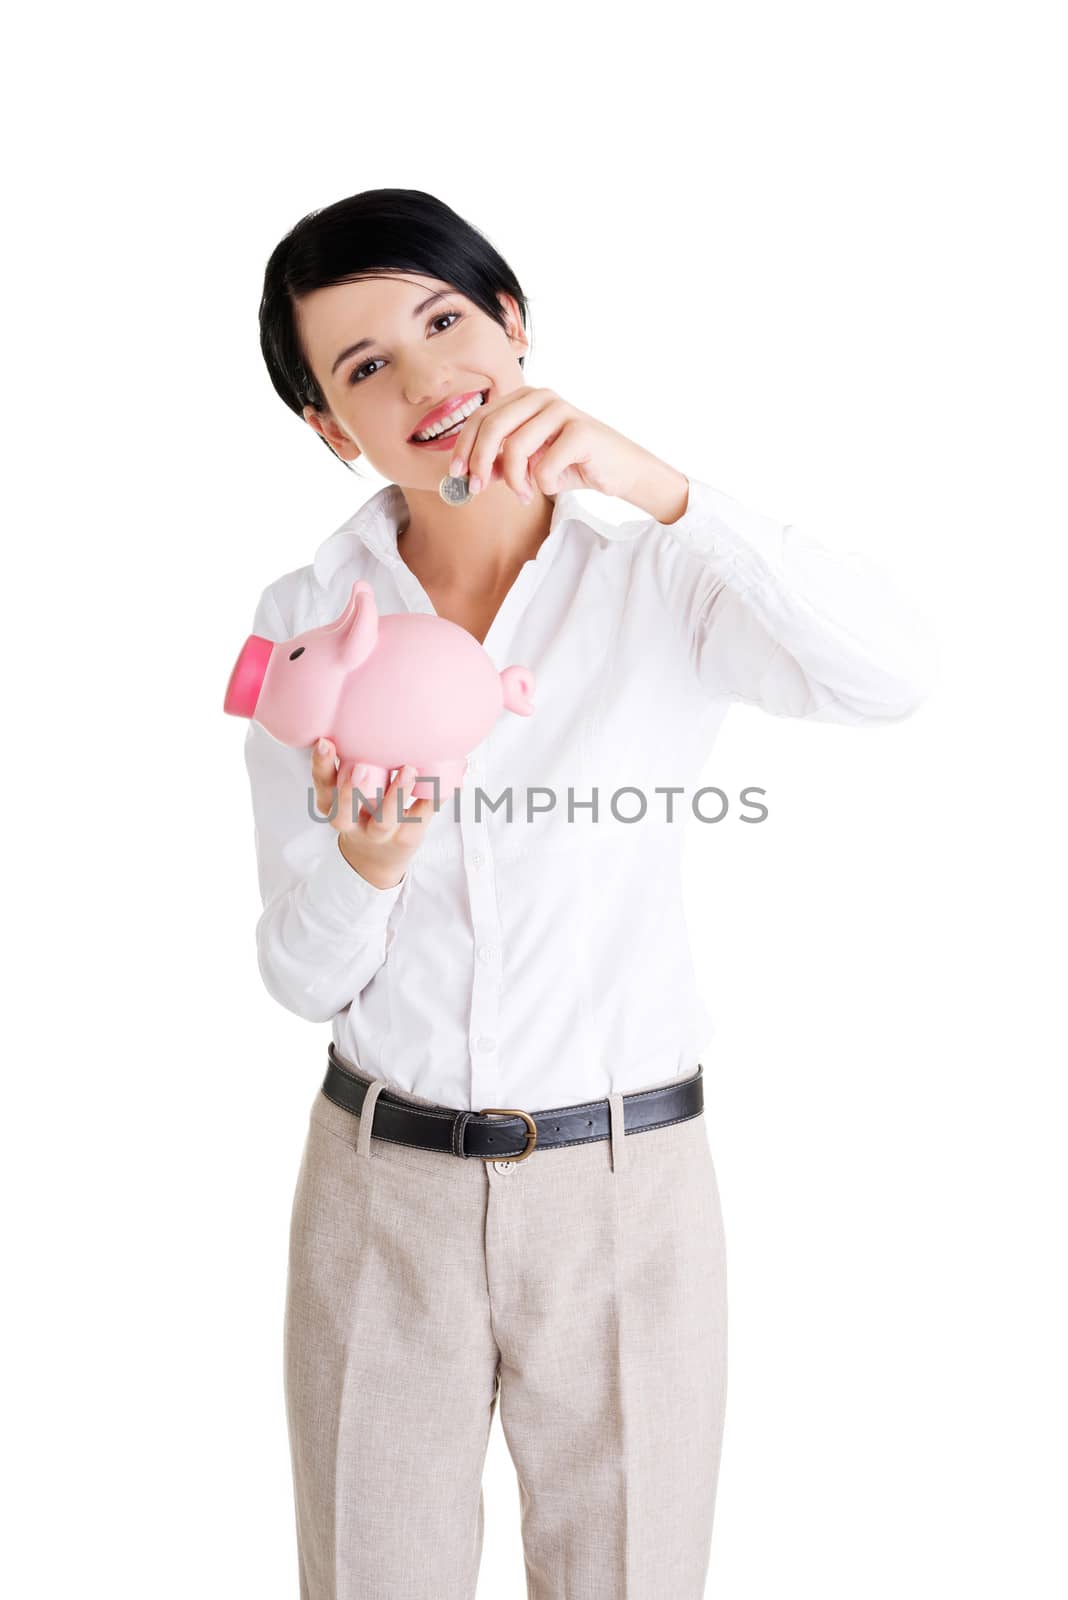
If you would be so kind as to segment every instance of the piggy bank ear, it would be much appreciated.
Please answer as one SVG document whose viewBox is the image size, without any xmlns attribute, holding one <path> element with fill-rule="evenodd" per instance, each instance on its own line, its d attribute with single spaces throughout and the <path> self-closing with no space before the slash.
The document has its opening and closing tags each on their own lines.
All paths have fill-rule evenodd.
<svg viewBox="0 0 1068 1600">
<path fill-rule="evenodd" d="M 351 671 L 363 663 L 375 647 L 378 636 L 378 614 L 373 590 L 369 582 L 361 579 L 353 583 L 348 602 L 339 617 L 324 630 L 345 671 Z"/>
</svg>

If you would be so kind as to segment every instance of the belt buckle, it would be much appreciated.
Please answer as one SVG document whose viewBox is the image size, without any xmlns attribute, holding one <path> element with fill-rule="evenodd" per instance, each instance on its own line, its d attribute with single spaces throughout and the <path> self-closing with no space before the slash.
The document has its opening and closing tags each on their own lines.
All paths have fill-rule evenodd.
<svg viewBox="0 0 1068 1600">
<path fill-rule="evenodd" d="M 526 1111 L 515 1108 L 484 1108 L 477 1114 L 482 1115 L 501 1115 L 518 1116 L 524 1119 L 528 1128 L 527 1144 L 520 1154 L 512 1156 L 480 1156 L 483 1161 L 494 1160 L 520 1161 L 525 1159 L 533 1152 L 537 1137 L 537 1126 L 532 1116 Z"/>
</svg>

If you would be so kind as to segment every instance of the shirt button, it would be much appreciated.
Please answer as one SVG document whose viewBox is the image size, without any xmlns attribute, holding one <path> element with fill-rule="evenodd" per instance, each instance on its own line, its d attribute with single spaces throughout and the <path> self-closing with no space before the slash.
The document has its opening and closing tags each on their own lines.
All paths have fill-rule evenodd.
<svg viewBox="0 0 1068 1600">
<path fill-rule="evenodd" d="M 484 856 L 480 851 L 476 850 L 471 853 L 470 859 L 470 863 L 473 867 L 478 868 L 483 864 Z"/>
<path fill-rule="evenodd" d="M 492 946 L 487 944 L 480 947 L 478 953 L 480 959 L 485 963 L 489 963 L 493 960 L 494 951 Z"/>
<path fill-rule="evenodd" d="M 493 1036 L 483 1035 L 477 1039 L 477 1046 L 480 1051 L 485 1052 L 492 1051 L 496 1045 L 496 1041 Z"/>
</svg>

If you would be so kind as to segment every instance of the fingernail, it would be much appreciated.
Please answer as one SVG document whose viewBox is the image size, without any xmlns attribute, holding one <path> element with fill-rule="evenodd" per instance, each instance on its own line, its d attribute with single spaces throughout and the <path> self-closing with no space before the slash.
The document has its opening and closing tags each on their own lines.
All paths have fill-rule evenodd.
<svg viewBox="0 0 1068 1600">
<path fill-rule="evenodd" d="M 320 738 L 317 743 L 316 747 L 316 751 L 320 756 L 327 755 L 329 748 L 328 741 L 324 738 Z"/>
<path fill-rule="evenodd" d="M 352 769 L 351 782 L 354 787 L 359 787 L 363 782 L 367 775 L 367 769 L 366 764 L 359 764 Z"/>
<path fill-rule="evenodd" d="M 450 472 L 452 476 L 462 476 L 464 471 L 464 463 L 461 457 L 454 457 L 450 465 Z"/>
<path fill-rule="evenodd" d="M 476 475 L 469 478 L 469 494 L 474 495 L 480 492 L 482 485 L 481 479 Z"/>
</svg>

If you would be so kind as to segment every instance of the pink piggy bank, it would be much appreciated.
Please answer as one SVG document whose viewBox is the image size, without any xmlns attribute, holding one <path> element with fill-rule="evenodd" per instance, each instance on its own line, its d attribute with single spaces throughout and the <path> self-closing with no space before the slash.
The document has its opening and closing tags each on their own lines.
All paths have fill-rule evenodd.
<svg viewBox="0 0 1068 1600">
<path fill-rule="evenodd" d="M 368 770 L 358 786 L 373 808 L 376 791 L 387 787 L 393 773 L 406 763 L 415 766 L 419 780 L 437 775 L 440 799 L 445 800 L 463 784 L 468 752 L 484 738 L 503 708 L 525 716 L 533 713 L 534 674 L 518 664 L 498 672 L 486 651 L 467 630 L 441 617 L 420 613 L 379 615 L 370 582 L 355 580 L 347 604 L 338 619 L 278 643 L 256 635 L 249 635 L 232 670 L 224 701 L 224 712 L 255 720 L 284 745 L 308 749 L 321 737 L 331 738 L 342 763 L 365 763 Z M 414 798 L 434 798 L 430 783 L 416 781 Z"/>
</svg>

